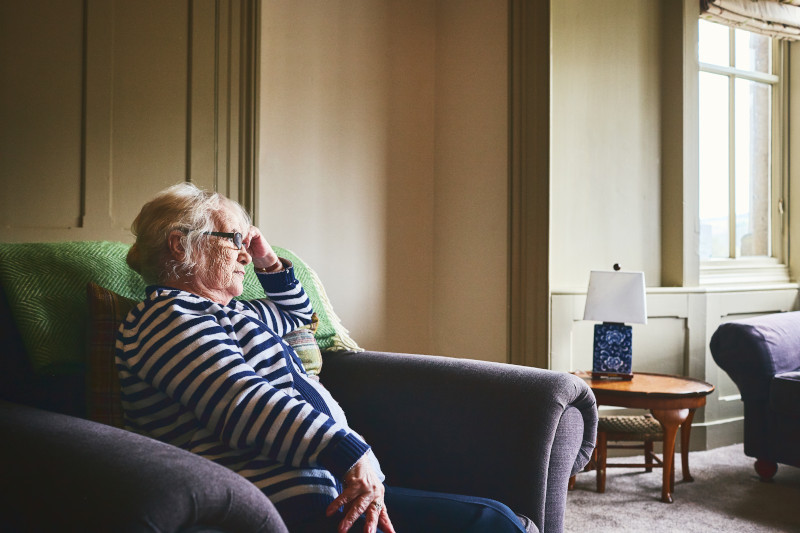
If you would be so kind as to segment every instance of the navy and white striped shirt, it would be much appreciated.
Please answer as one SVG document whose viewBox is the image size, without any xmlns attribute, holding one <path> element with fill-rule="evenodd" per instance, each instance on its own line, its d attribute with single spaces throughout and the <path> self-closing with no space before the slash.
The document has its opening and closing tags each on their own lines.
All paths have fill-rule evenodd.
<svg viewBox="0 0 800 533">
<path fill-rule="evenodd" d="M 285 517 L 322 511 L 341 491 L 340 479 L 370 448 L 348 425 L 343 413 L 326 389 L 307 376 L 296 354 L 280 337 L 311 320 L 312 306 L 291 268 L 277 273 L 257 275 L 269 299 L 231 302 L 224 306 L 194 294 L 168 287 L 148 287 L 146 300 L 131 311 L 119 330 L 116 345 L 116 363 L 119 372 L 126 425 L 136 431 L 190 451 L 228 467 L 249 479 L 271 499 Z"/>
</svg>

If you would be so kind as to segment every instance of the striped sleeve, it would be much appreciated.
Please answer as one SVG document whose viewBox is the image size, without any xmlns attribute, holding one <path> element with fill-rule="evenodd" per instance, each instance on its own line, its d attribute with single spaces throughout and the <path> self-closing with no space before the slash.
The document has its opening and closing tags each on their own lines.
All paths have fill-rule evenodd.
<svg viewBox="0 0 800 533">
<path fill-rule="evenodd" d="M 294 467 L 322 467 L 341 477 L 370 447 L 348 429 L 301 399 L 296 398 L 259 376 L 245 360 L 239 344 L 229 335 L 228 328 L 258 328 L 253 321 L 244 320 L 234 324 L 220 323 L 219 317 L 197 311 L 202 302 L 170 298 L 169 304 L 150 306 L 144 315 L 131 317 L 123 326 L 117 352 L 125 371 L 121 375 L 148 383 L 153 389 L 153 398 L 139 397 L 136 401 L 142 415 L 155 423 L 171 424 L 170 407 L 157 398 L 165 395 L 188 409 L 200 423 L 226 445 L 234 449 L 257 449 L 266 456 Z M 258 351 L 262 364 L 274 368 L 278 376 L 286 366 L 280 341 L 264 329 L 250 333 L 249 349 Z"/>
<path fill-rule="evenodd" d="M 311 303 L 302 286 L 295 276 L 293 267 L 289 266 L 286 270 L 274 273 L 261 273 L 256 274 L 263 288 L 268 299 L 241 301 L 239 303 L 257 314 L 266 325 L 281 337 L 302 325 L 310 323 L 313 311 Z"/>
</svg>

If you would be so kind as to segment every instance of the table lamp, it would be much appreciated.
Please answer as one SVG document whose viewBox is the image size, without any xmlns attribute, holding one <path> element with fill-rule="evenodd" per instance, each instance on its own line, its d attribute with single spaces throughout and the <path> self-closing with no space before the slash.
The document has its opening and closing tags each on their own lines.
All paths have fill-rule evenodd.
<svg viewBox="0 0 800 533">
<path fill-rule="evenodd" d="M 602 321 L 594 326 L 594 343 L 592 377 L 599 378 L 632 379 L 632 327 L 625 323 L 647 324 L 644 272 L 622 272 L 616 263 L 613 271 L 591 271 L 583 320 Z"/>
</svg>

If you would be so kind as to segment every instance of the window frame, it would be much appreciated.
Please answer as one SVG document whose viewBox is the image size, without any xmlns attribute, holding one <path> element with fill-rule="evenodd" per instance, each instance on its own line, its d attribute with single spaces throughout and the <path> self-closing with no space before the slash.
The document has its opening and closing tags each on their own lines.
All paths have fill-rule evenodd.
<svg viewBox="0 0 800 533">
<path fill-rule="evenodd" d="M 703 72 L 727 76 L 729 80 L 728 86 L 733 88 L 736 78 L 768 83 L 772 86 L 771 121 L 770 215 L 770 256 L 753 257 L 699 258 L 699 285 L 707 285 L 759 283 L 785 283 L 790 281 L 788 263 L 788 230 L 786 218 L 785 201 L 787 197 L 788 149 L 788 93 L 787 89 L 788 71 L 788 60 L 787 45 L 785 41 L 771 38 L 772 50 L 772 74 L 762 74 L 745 71 L 729 66 L 725 67 L 701 62 L 697 58 L 698 76 Z M 734 28 L 728 28 L 731 41 L 731 54 L 735 53 L 733 42 Z M 730 250 L 735 249 L 735 233 L 730 232 Z M 731 119 L 730 131 L 736 127 Z M 735 167 L 731 161 L 731 177 Z M 728 157 L 733 158 L 734 154 L 732 149 Z M 698 187 L 702 178 L 698 173 Z M 699 202 L 697 217 L 699 229 Z M 734 104 L 732 97 L 730 103 L 732 109 Z M 735 219 L 728 224 L 735 225 Z"/>
</svg>

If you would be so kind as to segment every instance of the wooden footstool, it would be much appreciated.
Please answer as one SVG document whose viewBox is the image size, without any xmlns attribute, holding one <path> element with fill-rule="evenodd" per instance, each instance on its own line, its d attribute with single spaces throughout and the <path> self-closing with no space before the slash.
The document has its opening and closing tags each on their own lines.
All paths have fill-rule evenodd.
<svg viewBox="0 0 800 533">
<path fill-rule="evenodd" d="M 663 469 L 663 462 L 653 451 L 653 441 L 663 441 L 663 429 L 660 423 L 651 415 L 641 416 L 613 416 L 601 417 L 598 422 L 598 433 L 595 459 L 597 474 L 597 491 L 601 493 L 605 492 L 606 474 L 606 469 L 611 467 L 630 468 L 643 468 L 650 473 L 654 467 Z M 644 449 L 644 463 L 607 463 L 607 449 Z M 619 443 L 624 442 L 636 442 L 636 444 L 609 444 L 609 442 Z M 674 471 L 671 476 L 674 481 Z"/>
</svg>

